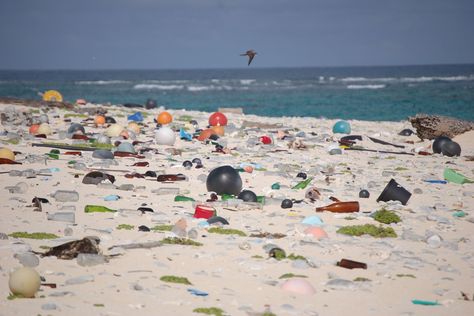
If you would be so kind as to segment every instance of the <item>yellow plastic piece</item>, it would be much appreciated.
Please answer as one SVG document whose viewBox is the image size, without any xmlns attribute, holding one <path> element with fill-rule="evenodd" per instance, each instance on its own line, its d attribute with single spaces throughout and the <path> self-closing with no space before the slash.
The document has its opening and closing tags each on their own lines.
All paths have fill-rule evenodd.
<svg viewBox="0 0 474 316">
<path fill-rule="evenodd" d="M 62 94 L 55 90 L 47 90 L 43 95 L 43 100 L 46 101 L 51 101 L 62 102 L 63 100 Z"/>
</svg>

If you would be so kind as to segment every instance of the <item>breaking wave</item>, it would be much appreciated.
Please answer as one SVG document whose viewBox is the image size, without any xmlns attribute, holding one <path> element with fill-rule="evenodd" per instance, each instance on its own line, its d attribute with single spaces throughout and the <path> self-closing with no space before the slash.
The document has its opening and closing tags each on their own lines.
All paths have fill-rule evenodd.
<svg viewBox="0 0 474 316">
<path fill-rule="evenodd" d="M 370 85 L 371 84 L 367 85 L 348 85 L 347 88 L 350 89 L 382 89 L 386 87 L 386 85 L 382 84 L 374 84 Z"/>
<path fill-rule="evenodd" d="M 123 84 L 130 83 L 130 81 L 118 80 L 96 80 L 94 81 L 79 81 L 75 82 L 75 84 L 80 85 L 106 85 L 119 84 Z"/>
<path fill-rule="evenodd" d="M 136 84 L 133 88 L 133 89 L 140 90 L 180 90 L 184 88 L 184 86 L 182 85 L 173 85 L 153 84 Z"/>
</svg>

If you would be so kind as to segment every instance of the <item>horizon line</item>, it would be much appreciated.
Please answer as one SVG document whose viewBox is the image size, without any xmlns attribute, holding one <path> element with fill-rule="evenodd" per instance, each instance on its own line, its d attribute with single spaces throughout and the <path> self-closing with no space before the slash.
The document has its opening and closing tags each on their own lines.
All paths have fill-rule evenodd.
<svg viewBox="0 0 474 316">
<path fill-rule="evenodd" d="M 262 67 L 256 66 L 251 68 L 243 67 L 231 67 L 225 68 L 221 67 L 209 68 L 28 68 L 22 68 L 0 69 L 1 72 L 12 71 L 84 71 L 158 71 L 195 70 L 247 70 L 284 69 L 294 69 L 317 68 L 321 69 L 328 68 L 365 68 L 372 67 L 376 68 L 389 67 L 405 67 L 448 66 L 474 66 L 474 62 L 470 63 L 438 63 L 416 64 L 387 64 L 365 65 L 339 65 L 317 66 L 286 66 L 268 67 L 266 66 Z"/>
</svg>

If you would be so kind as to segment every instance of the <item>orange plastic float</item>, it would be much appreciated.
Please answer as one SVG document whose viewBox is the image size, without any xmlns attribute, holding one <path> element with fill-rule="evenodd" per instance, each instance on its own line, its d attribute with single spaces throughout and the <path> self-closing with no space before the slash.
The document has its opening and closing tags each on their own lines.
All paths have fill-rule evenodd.
<svg viewBox="0 0 474 316">
<path fill-rule="evenodd" d="M 211 129 L 206 129 L 202 131 L 201 132 L 199 136 L 198 135 L 198 140 L 201 141 L 203 141 L 207 139 L 213 134 L 214 134 L 214 131 Z"/>
<path fill-rule="evenodd" d="M 213 129 L 214 134 L 218 135 L 219 136 L 224 136 L 225 132 L 225 130 L 223 126 L 218 125 L 216 126 L 211 127 L 212 131 Z"/>
<path fill-rule="evenodd" d="M 169 112 L 165 111 L 163 112 L 161 112 L 157 117 L 157 121 L 158 123 L 163 125 L 171 123 L 173 119 L 172 115 Z"/>
<path fill-rule="evenodd" d="M 105 117 L 100 115 L 97 115 L 94 120 L 95 124 L 98 126 L 104 125 L 106 121 Z"/>
<path fill-rule="evenodd" d="M 34 124 L 30 126 L 29 131 L 30 134 L 35 135 L 39 132 L 37 132 L 38 130 L 40 125 L 38 124 Z"/>
</svg>

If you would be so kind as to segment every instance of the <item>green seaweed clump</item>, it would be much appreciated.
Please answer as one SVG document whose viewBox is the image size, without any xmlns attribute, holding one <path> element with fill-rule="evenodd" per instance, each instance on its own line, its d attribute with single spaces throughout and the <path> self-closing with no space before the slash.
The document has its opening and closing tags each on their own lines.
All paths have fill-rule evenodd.
<svg viewBox="0 0 474 316">
<path fill-rule="evenodd" d="M 181 284 L 192 285 L 192 283 L 185 277 L 181 277 L 170 275 L 165 275 L 160 278 L 160 280 L 164 282 Z"/>
<path fill-rule="evenodd" d="M 173 225 L 157 225 L 153 227 L 150 229 L 153 231 L 171 231 L 173 227 Z"/>
<path fill-rule="evenodd" d="M 133 225 L 125 224 L 121 224 L 117 226 L 117 229 L 120 230 L 130 230 L 134 229 L 134 226 Z"/>
<path fill-rule="evenodd" d="M 374 220 L 378 221 L 378 222 L 386 224 L 397 223 L 401 222 L 401 220 L 399 216 L 392 211 L 386 210 L 387 209 L 383 209 L 376 211 L 373 215 Z"/>
<path fill-rule="evenodd" d="M 403 277 L 416 278 L 416 276 L 412 274 L 398 274 L 395 276 L 399 277 Z"/>
<path fill-rule="evenodd" d="M 60 237 L 56 235 L 51 233 L 35 232 L 36 233 L 19 232 L 16 232 L 9 234 L 10 237 L 17 238 L 39 239 L 55 239 Z"/>
<path fill-rule="evenodd" d="M 292 260 L 306 260 L 304 261 L 308 260 L 303 256 L 299 255 L 296 255 L 292 253 L 286 257 L 287 259 Z"/>
<path fill-rule="evenodd" d="M 224 311 L 222 309 L 214 307 L 209 307 L 211 308 L 197 308 L 192 311 L 195 313 L 199 313 L 203 314 L 219 316 L 223 316 L 224 315 Z"/>
<path fill-rule="evenodd" d="M 357 282 L 370 282 L 371 280 L 369 278 L 361 277 L 357 277 L 352 281 Z"/>
<path fill-rule="evenodd" d="M 244 237 L 247 235 L 245 233 L 239 230 L 235 229 L 227 229 L 219 227 L 213 227 L 208 230 L 209 233 L 213 233 L 231 235 L 236 235 Z"/>
<path fill-rule="evenodd" d="M 286 273 L 282 275 L 278 278 L 281 279 L 285 279 L 297 277 L 302 278 L 307 278 L 307 276 L 303 275 L 299 275 L 291 273 Z"/>
<path fill-rule="evenodd" d="M 344 226 L 338 229 L 337 233 L 353 236 L 361 236 L 367 234 L 374 237 L 379 238 L 391 237 L 393 238 L 397 237 L 396 232 L 390 227 L 385 228 L 381 226 L 378 227 L 372 224 L 366 224 L 364 225 L 360 225 Z"/>
<path fill-rule="evenodd" d="M 164 244 L 172 244 L 183 245 L 198 246 L 202 246 L 203 244 L 189 239 L 183 238 L 172 237 L 168 237 L 160 241 Z"/>
</svg>

